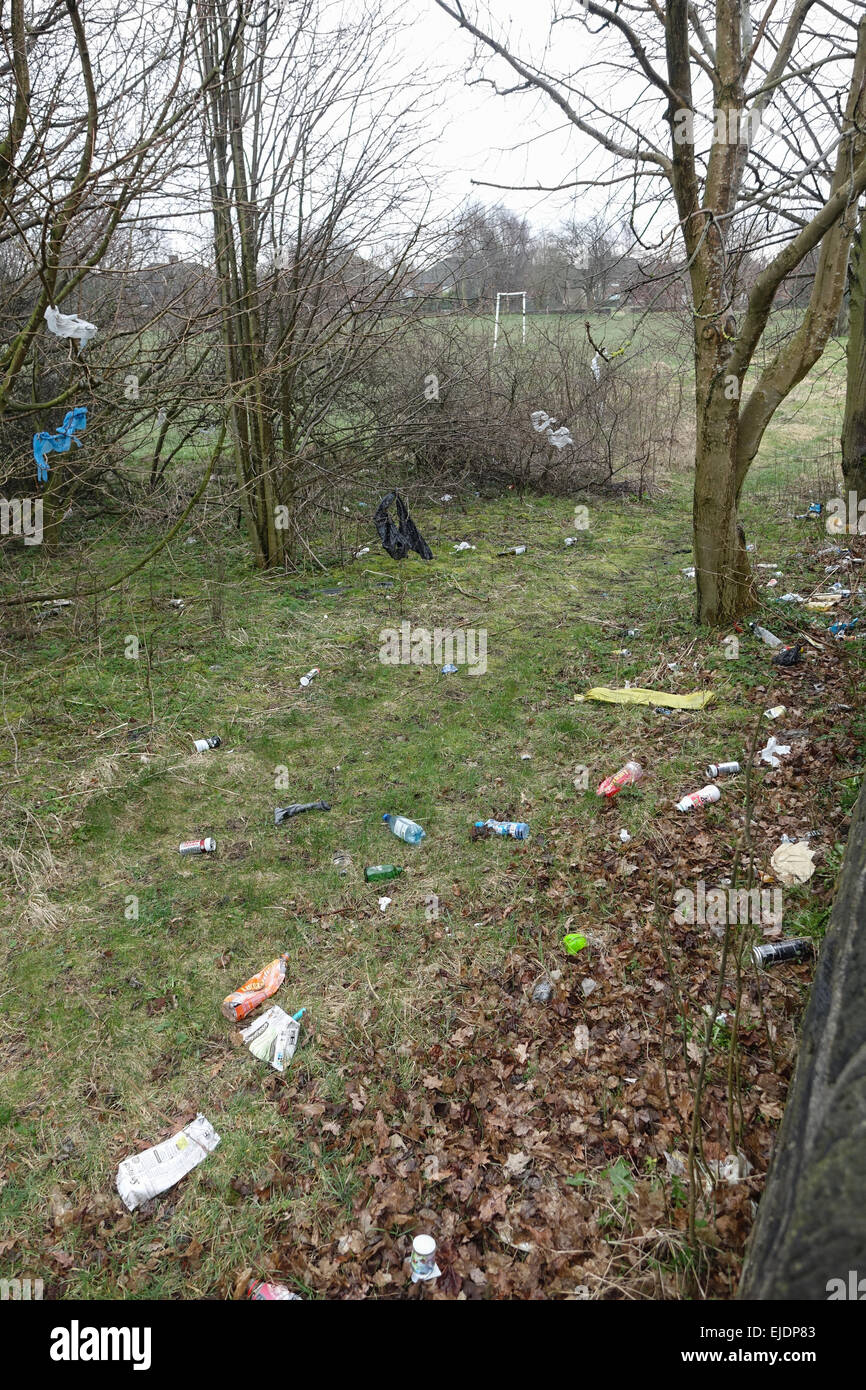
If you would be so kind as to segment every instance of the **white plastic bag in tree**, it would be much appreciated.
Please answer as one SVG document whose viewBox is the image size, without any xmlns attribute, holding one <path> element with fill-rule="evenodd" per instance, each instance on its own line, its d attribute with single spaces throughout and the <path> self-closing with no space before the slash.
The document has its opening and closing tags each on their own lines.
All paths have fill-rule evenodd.
<svg viewBox="0 0 866 1390">
<path fill-rule="evenodd" d="M 567 427 L 561 427 L 555 431 L 548 431 L 547 436 L 549 442 L 559 450 L 567 446 L 572 446 L 574 442 Z"/>
<path fill-rule="evenodd" d="M 601 377 L 601 372 L 599 354 L 596 353 L 591 362 L 590 366 L 596 382 L 599 382 Z"/>
<path fill-rule="evenodd" d="M 540 432 L 556 423 L 555 417 L 550 417 L 545 411 L 539 410 L 532 413 L 530 418 L 533 427 L 536 432 Z"/>
<path fill-rule="evenodd" d="M 220 1142 L 220 1137 L 200 1112 L 193 1121 L 177 1134 L 162 1143 L 123 1160 L 119 1165 L 116 1182 L 121 1199 L 131 1212 L 144 1202 L 175 1185 L 179 1180 L 200 1163 Z"/>
<path fill-rule="evenodd" d="M 58 337 L 76 339 L 82 349 L 97 334 L 98 330 L 97 326 L 74 315 L 68 315 L 61 312 L 50 305 L 45 311 L 44 316 L 48 329 Z"/>
</svg>

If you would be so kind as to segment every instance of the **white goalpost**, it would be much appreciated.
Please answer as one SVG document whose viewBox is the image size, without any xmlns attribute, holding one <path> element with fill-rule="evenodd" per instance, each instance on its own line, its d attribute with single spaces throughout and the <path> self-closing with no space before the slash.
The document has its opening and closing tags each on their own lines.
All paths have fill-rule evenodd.
<svg viewBox="0 0 866 1390">
<path fill-rule="evenodd" d="M 496 292 L 496 300 L 493 349 L 496 350 L 498 339 L 500 315 L 500 303 L 501 299 L 522 298 L 522 345 L 526 343 L 526 291 L 517 291 L 515 292 Z"/>
</svg>

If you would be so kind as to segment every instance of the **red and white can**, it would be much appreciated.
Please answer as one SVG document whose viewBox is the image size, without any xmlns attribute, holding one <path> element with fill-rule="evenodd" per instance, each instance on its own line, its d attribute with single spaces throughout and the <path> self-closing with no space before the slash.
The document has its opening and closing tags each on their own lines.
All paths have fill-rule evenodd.
<svg viewBox="0 0 866 1390">
<path fill-rule="evenodd" d="M 720 801 L 721 793 L 719 787 L 714 784 L 709 784 L 701 789 L 686 796 L 679 801 L 676 807 L 679 811 L 686 812 L 699 808 L 704 805 Z"/>
<path fill-rule="evenodd" d="M 187 840 L 180 843 L 178 852 L 182 855 L 197 855 L 215 853 L 217 847 L 215 838 L 207 837 L 206 838 Z"/>
</svg>

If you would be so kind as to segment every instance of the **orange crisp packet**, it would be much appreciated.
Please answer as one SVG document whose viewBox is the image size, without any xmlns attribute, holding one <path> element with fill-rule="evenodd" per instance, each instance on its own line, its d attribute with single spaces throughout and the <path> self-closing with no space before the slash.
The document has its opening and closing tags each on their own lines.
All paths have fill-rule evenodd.
<svg viewBox="0 0 866 1390">
<path fill-rule="evenodd" d="M 282 954 L 248 980 L 236 991 L 226 997 L 221 1006 L 221 1013 L 232 1022 L 236 1022 L 244 1018 L 258 1006 L 277 991 L 283 982 L 287 968 L 288 954 Z"/>
</svg>

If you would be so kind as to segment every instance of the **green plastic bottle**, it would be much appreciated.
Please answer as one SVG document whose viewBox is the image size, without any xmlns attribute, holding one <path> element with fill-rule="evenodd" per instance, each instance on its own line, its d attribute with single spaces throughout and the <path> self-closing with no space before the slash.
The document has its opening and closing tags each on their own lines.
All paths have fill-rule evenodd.
<svg viewBox="0 0 866 1390">
<path fill-rule="evenodd" d="M 395 878 L 403 872 L 403 868 L 390 864 L 381 864 L 366 867 L 364 871 L 364 877 L 367 882 L 379 882 Z"/>
</svg>

